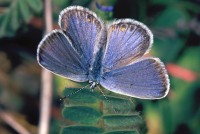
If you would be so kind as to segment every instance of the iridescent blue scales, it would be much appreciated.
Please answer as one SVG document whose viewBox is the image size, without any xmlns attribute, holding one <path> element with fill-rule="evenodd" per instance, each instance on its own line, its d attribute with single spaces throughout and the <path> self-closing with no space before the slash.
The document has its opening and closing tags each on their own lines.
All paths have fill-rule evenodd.
<svg viewBox="0 0 200 134">
<path fill-rule="evenodd" d="M 80 6 L 73 6 L 65 9 L 60 13 L 59 20 L 60 30 L 54 30 L 43 38 L 38 47 L 37 56 L 38 63 L 43 67 L 58 75 L 77 82 L 88 82 L 92 85 L 91 88 L 95 88 L 95 86 L 100 85 L 113 92 L 137 98 L 146 99 L 159 99 L 165 97 L 169 91 L 169 81 L 167 73 L 163 63 L 157 58 L 143 58 L 143 55 L 149 51 L 153 42 L 153 36 L 150 30 L 142 23 L 131 19 L 126 19 L 114 21 L 110 24 L 106 24 L 92 12 Z"/>
</svg>

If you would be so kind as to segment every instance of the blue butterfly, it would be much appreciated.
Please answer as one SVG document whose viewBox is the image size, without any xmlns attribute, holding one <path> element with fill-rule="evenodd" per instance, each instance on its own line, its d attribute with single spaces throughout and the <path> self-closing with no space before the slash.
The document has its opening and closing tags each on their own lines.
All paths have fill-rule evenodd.
<svg viewBox="0 0 200 134">
<path fill-rule="evenodd" d="M 54 30 L 43 38 L 38 47 L 37 56 L 38 63 L 43 67 L 58 75 L 77 82 L 89 82 L 92 91 L 98 84 L 110 91 L 124 95 L 144 99 L 159 99 L 165 97 L 169 91 L 169 81 L 167 73 L 163 63 L 157 58 L 144 58 L 143 55 L 149 51 L 153 42 L 153 36 L 150 30 L 143 23 L 130 19 L 124 19 L 118 20 L 106 25 L 96 14 L 83 7 L 77 6 L 72 6 L 61 11 L 59 18 L 59 25 L 62 30 Z"/>
</svg>

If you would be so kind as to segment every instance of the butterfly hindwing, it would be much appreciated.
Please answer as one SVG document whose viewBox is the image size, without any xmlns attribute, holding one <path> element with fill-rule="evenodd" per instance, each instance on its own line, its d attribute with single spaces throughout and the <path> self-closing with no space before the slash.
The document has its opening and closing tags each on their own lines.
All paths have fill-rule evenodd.
<svg viewBox="0 0 200 134">
<path fill-rule="evenodd" d="M 162 98 L 166 96 L 169 90 L 169 83 L 168 76 L 164 67 L 163 63 L 157 58 L 145 58 L 147 59 L 143 59 L 139 60 L 133 64 L 117 69 L 107 72 L 103 74 L 100 80 L 100 84 L 107 89 L 113 92 L 133 97 L 137 98 L 148 99 L 158 99 Z"/>
</svg>

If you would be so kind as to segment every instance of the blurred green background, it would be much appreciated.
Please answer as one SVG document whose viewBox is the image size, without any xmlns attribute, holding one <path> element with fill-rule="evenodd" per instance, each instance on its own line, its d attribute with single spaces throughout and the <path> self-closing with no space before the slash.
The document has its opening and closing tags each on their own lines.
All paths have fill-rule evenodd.
<svg viewBox="0 0 200 134">
<path fill-rule="evenodd" d="M 166 98 L 159 100 L 143 100 L 135 99 L 137 105 L 135 110 L 140 113 L 144 120 L 146 125 L 148 134 L 200 134 L 200 0 L 52 0 L 54 28 L 58 28 L 57 22 L 60 11 L 66 7 L 73 5 L 79 5 L 89 8 L 94 11 L 105 20 L 110 21 L 114 19 L 125 18 L 131 18 L 142 22 L 148 26 L 152 31 L 154 35 L 154 43 L 149 55 L 159 57 L 165 64 L 169 74 L 171 86 L 169 94 Z M 0 115 L 2 111 L 8 113 L 23 126 L 32 133 L 37 133 L 39 120 L 39 111 L 41 87 L 40 77 L 41 73 L 41 69 L 36 60 L 36 52 L 37 46 L 42 38 L 44 33 L 44 16 L 42 0 L 0 0 Z M 62 78 L 54 76 L 54 88 L 51 121 L 51 127 L 50 134 L 59 133 L 63 118 L 61 114 L 62 105 L 58 100 L 62 94 L 65 87 L 74 84 Z M 7 123 L 0 117 L 0 133 L 5 134 L 16 134 L 17 132 Z M 107 12 L 97 8 L 96 3 L 105 6 L 114 6 L 113 11 Z"/>
</svg>

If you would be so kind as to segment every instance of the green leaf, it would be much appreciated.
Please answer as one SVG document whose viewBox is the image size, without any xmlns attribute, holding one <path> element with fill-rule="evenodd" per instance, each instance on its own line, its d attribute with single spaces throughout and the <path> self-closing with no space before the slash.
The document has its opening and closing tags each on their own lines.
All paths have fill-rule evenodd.
<svg viewBox="0 0 200 134">
<path fill-rule="evenodd" d="M 76 122 L 84 124 L 92 124 L 97 123 L 101 116 L 101 113 L 98 111 L 92 108 L 85 106 L 69 106 L 71 107 L 66 107 L 64 108 L 62 113 L 63 117 L 74 122 Z"/>
<path fill-rule="evenodd" d="M 105 134 L 140 134 L 136 131 L 132 130 L 133 131 L 128 130 L 124 130 L 122 131 L 112 131 L 104 133 Z"/>
<path fill-rule="evenodd" d="M 197 112 L 194 116 L 194 118 L 192 118 L 192 120 L 188 123 L 190 127 L 193 132 L 191 133 L 198 134 L 200 133 L 200 127 L 199 129 L 200 123 L 199 121 L 200 117 L 200 107 Z"/>
<path fill-rule="evenodd" d="M 27 2 L 22 1 L 24 0 L 19 0 L 18 4 L 19 8 L 17 9 L 19 9 L 19 13 L 21 13 L 21 16 L 25 22 L 28 22 L 30 20 L 31 16 L 30 8 L 27 6 Z"/>
<path fill-rule="evenodd" d="M 184 46 L 184 40 L 182 40 L 179 38 L 171 38 L 167 37 L 162 39 L 156 38 L 155 39 L 154 44 L 152 50 L 154 55 L 158 57 L 163 61 L 166 62 L 170 62 L 176 59 L 176 58 L 181 50 Z"/>
<path fill-rule="evenodd" d="M 182 10 L 179 9 L 174 7 L 170 7 L 166 9 L 161 13 L 160 14 L 155 20 L 153 25 L 157 27 L 175 28 L 176 28 L 177 24 L 180 22 L 186 22 L 188 19 L 188 14 Z"/>
<path fill-rule="evenodd" d="M 61 132 L 61 134 L 102 134 L 103 132 L 104 131 L 100 128 L 89 126 L 70 126 L 68 127 L 64 127 Z"/>
<path fill-rule="evenodd" d="M 12 20 L 10 24 L 10 26 L 12 30 L 12 32 L 16 31 L 18 29 L 18 25 L 16 24 L 20 24 L 19 17 L 20 17 L 19 12 L 15 12 L 19 9 L 18 8 L 17 6 L 12 8 L 13 13 L 11 15 Z"/>
<path fill-rule="evenodd" d="M 0 6 L 6 6 L 10 4 L 13 0 L 0 0 Z"/>
<path fill-rule="evenodd" d="M 127 99 L 120 98 L 120 97 L 111 96 L 105 95 L 107 96 L 101 96 L 100 98 L 103 102 L 103 109 L 104 113 L 113 113 L 113 111 L 115 111 L 121 113 L 130 113 L 128 112 L 134 111 L 136 105 L 131 101 Z"/>
<path fill-rule="evenodd" d="M 12 2 L 9 7 L 8 7 L 4 13 L 0 14 L 0 38 L 3 37 L 7 37 L 14 36 L 16 31 L 18 30 L 21 25 L 21 24 L 29 22 L 31 17 L 36 13 L 40 12 L 42 8 L 42 1 L 38 0 L 14 0 L 16 1 L 12 1 Z"/>
<path fill-rule="evenodd" d="M 55 4 L 60 7 L 63 8 L 65 8 L 70 5 L 72 0 L 53 0 L 53 4 Z"/>
<path fill-rule="evenodd" d="M 179 65 L 191 70 L 195 72 L 200 72 L 200 46 L 194 46 L 192 47 L 188 47 L 186 51 L 184 52 L 182 56 L 178 62 Z M 188 64 L 189 63 L 191 64 Z"/>
<path fill-rule="evenodd" d="M 103 116 L 104 122 L 104 123 L 107 127 L 112 128 L 118 129 L 130 127 L 130 128 L 132 127 L 136 128 L 143 123 L 142 118 L 137 114 L 133 115 L 135 114 L 132 115 L 121 114 L 117 115 L 107 115 Z"/>
<path fill-rule="evenodd" d="M 72 5 L 77 5 L 84 6 L 84 7 L 90 4 L 92 0 L 72 0 L 72 4 L 71 2 Z"/>
<path fill-rule="evenodd" d="M 12 35 L 12 31 L 11 33 L 9 29 L 8 31 L 9 28 L 8 25 L 10 21 L 10 15 L 7 13 L 5 13 L 1 15 L 0 18 L 1 22 L 0 20 L 0 27 L 1 25 L 0 30 L 0 37 L 4 35 L 5 32 L 8 32 L 6 33 L 9 37 L 9 35 Z"/>
<path fill-rule="evenodd" d="M 82 88 L 68 88 L 64 90 L 64 96 L 68 96 L 67 99 L 69 99 L 71 101 L 75 101 L 77 103 L 96 103 L 98 98 L 97 99 L 98 94 L 95 92 L 91 92 L 90 89 L 83 89 L 80 91 L 78 91 Z"/>
<path fill-rule="evenodd" d="M 158 4 L 167 5 L 171 5 L 176 3 L 181 0 L 151 0 L 151 3 L 154 4 Z"/>
<path fill-rule="evenodd" d="M 35 1 L 31 0 L 26 0 L 27 3 L 30 8 L 35 12 L 40 12 L 42 9 L 42 5 L 41 0 L 33 0 Z M 22 1 L 25 2 L 24 0 Z"/>
</svg>

